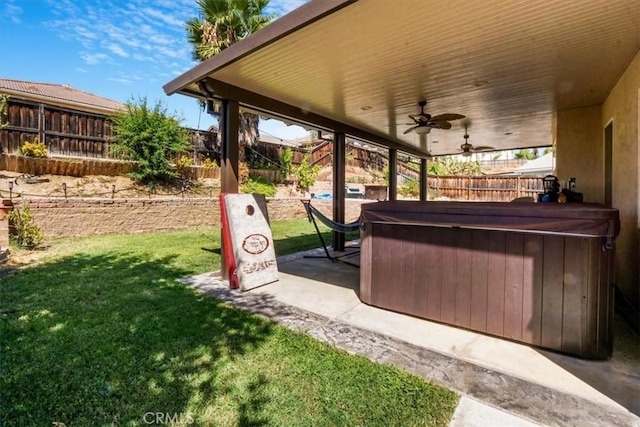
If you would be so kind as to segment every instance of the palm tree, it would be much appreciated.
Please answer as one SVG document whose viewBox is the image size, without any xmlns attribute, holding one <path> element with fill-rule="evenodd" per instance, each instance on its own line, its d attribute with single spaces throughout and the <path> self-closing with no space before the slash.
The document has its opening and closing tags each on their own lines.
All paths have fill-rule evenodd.
<svg viewBox="0 0 640 427">
<path fill-rule="evenodd" d="M 198 61 L 203 61 L 219 53 L 233 44 L 264 27 L 274 19 L 275 15 L 265 15 L 263 11 L 268 4 L 269 0 L 197 0 L 197 4 L 200 10 L 199 16 L 192 18 L 185 23 L 188 39 L 193 47 L 193 58 Z M 242 113 L 240 120 L 240 141 L 250 145 L 258 139 L 259 135 L 258 127 L 259 116 L 248 113 Z M 216 103 L 216 114 L 219 114 L 219 104 Z"/>
</svg>

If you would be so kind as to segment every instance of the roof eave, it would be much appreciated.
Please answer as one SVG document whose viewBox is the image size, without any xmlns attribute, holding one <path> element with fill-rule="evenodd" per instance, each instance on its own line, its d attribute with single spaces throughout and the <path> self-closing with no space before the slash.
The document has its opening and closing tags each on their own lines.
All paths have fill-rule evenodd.
<svg viewBox="0 0 640 427">
<path fill-rule="evenodd" d="M 120 108 L 111 108 L 93 105 L 91 104 L 76 102 L 73 101 L 25 92 L 4 88 L 0 88 L 0 94 L 5 94 L 11 97 L 30 101 L 47 103 L 48 104 L 60 106 L 67 108 L 105 115 L 113 115 L 122 109 Z"/>
</svg>

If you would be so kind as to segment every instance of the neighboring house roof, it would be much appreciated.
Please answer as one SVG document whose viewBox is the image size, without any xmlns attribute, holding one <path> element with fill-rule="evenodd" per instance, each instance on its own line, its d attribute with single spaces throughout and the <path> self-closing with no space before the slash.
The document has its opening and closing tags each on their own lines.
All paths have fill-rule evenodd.
<svg viewBox="0 0 640 427">
<path fill-rule="evenodd" d="M 513 173 L 519 175 L 530 175 L 551 174 L 554 169 L 554 152 L 550 152 L 536 159 L 530 161 L 514 169 Z"/>
<path fill-rule="evenodd" d="M 0 78 L 0 93 L 13 97 L 41 102 L 47 102 L 57 105 L 62 105 L 72 108 L 110 114 L 122 108 L 123 104 L 112 100 L 73 88 L 68 85 L 35 82 L 7 79 Z"/>
</svg>

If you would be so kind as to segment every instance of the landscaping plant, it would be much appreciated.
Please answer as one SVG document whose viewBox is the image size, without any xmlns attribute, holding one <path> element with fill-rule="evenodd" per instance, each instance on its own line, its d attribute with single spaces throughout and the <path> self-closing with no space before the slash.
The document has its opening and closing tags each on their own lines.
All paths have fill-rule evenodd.
<svg viewBox="0 0 640 427">
<path fill-rule="evenodd" d="M 19 150 L 20 154 L 27 157 L 40 158 L 46 158 L 48 154 L 47 149 L 44 143 L 39 141 L 38 137 L 36 137 L 31 141 L 25 141 Z"/>
<path fill-rule="evenodd" d="M 273 197 L 276 195 L 277 189 L 276 185 L 272 182 L 266 178 L 257 176 L 259 177 L 250 177 L 248 181 L 245 185 L 240 188 L 241 193 L 258 194 L 262 194 L 267 197 Z"/>
<path fill-rule="evenodd" d="M 289 181 L 289 177 L 292 173 L 293 169 L 292 165 L 293 157 L 293 151 L 287 147 L 282 152 L 280 159 L 280 168 L 282 181 L 286 183 Z"/>
<path fill-rule="evenodd" d="M 149 107 L 146 96 L 135 101 L 131 101 L 126 104 L 124 110 L 113 116 L 114 130 L 112 154 L 117 157 L 138 162 L 136 169 L 131 175 L 134 180 L 144 183 L 167 183 L 176 179 L 180 176 L 172 167 L 168 160 L 185 152 L 189 147 L 188 130 L 180 126 L 181 120 L 174 115 L 170 115 L 161 101 L 157 101 L 153 107 Z"/>
<path fill-rule="evenodd" d="M 33 223 L 33 216 L 29 204 L 23 204 L 18 208 L 14 208 L 7 216 L 8 221 L 15 231 L 14 235 L 11 236 L 19 246 L 30 249 L 36 248 L 41 244 L 44 237 L 40 227 Z"/>
<path fill-rule="evenodd" d="M 3 129 L 9 126 L 9 122 L 5 121 L 7 117 L 8 113 L 8 104 L 9 96 L 5 95 L 0 95 L 0 129 Z"/>
<path fill-rule="evenodd" d="M 305 154 L 300 165 L 294 169 L 294 174 L 298 182 L 298 187 L 303 190 L 307 191 L 311 186 L 315 184 L 316 178 L 320 170 L 320 167 L 316 165 L 311 165 L 309 159 L 309 155 Z"/>
</svg>

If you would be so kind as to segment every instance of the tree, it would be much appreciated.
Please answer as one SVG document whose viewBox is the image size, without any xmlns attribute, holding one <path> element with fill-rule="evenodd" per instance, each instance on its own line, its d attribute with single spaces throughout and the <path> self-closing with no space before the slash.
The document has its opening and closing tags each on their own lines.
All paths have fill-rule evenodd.
<svg viewBox="0 0 640 427">
<path fill-rule="evenodd" d="M 197 4 L 200 11 L 199 16 L 192 18 L 185 23 L 188 40 L 193 48 L 193 58 L 198 61 L 203 61 L 214 56 L 235 43 L 269 24 L 275 18 L 275 14 L 267 15 L 263 12 L 270 0 L 198 0 Z M 259 116 L 248 113 L 242 113 L 240 119 L 240 143 L 253 144 L 259 137 Z M 216 102 L 215 107 L 215 114 L 219 114 L 219 106 Z"/>
<path fill-rule="evenodd" d="M 9 96 L 5 95 L 0 95 L 0 129 L 4 129 L 4 128 L 9 126 L 9 122 L 5 120 L 7 116 L 8 112 L 8 106 Z"/>
<path fill-rule="evenodd" d="M 312 166 L 310 162 L 309 155 L 305 154 L 303 157 L 302 161 L 298 167 L 294 168 L 294 174 L 298 181 L 298 187 L 303 190 L 308 191 L 310 187 L 314 185 L 318 174 L 321 168 L 317 165 Z"/>
<path fill-rule="evenodd" d="M 515 152 L 514 157 L 517 159 L 535 160 L 538 156 L 538 152 L 535 148 L 531 150 L 527 149 L 522 149 Z"/>
<path fill-rule="evenodd" d="M 136 101 L 132 100 L 128 102 L 123 110 L 112 117 L 114 125 L 114 135 L 111 141 L 115 143 L 111 150 L 115 156 L 139 162 L 137 168 L 131 175 L 133 179 L 148 184 L 154 184 L 162 182 L 169 182 L 180 176 L 169 164 L 169 159 L 183 153 L 190 147 L 187 129 L 180 127 L 181 120 L 174 115 L 168 114 L 166 108 L 160 100 L 151 108 L 147 105 L 147 97 L 142 97 Z"/>
</svg>

